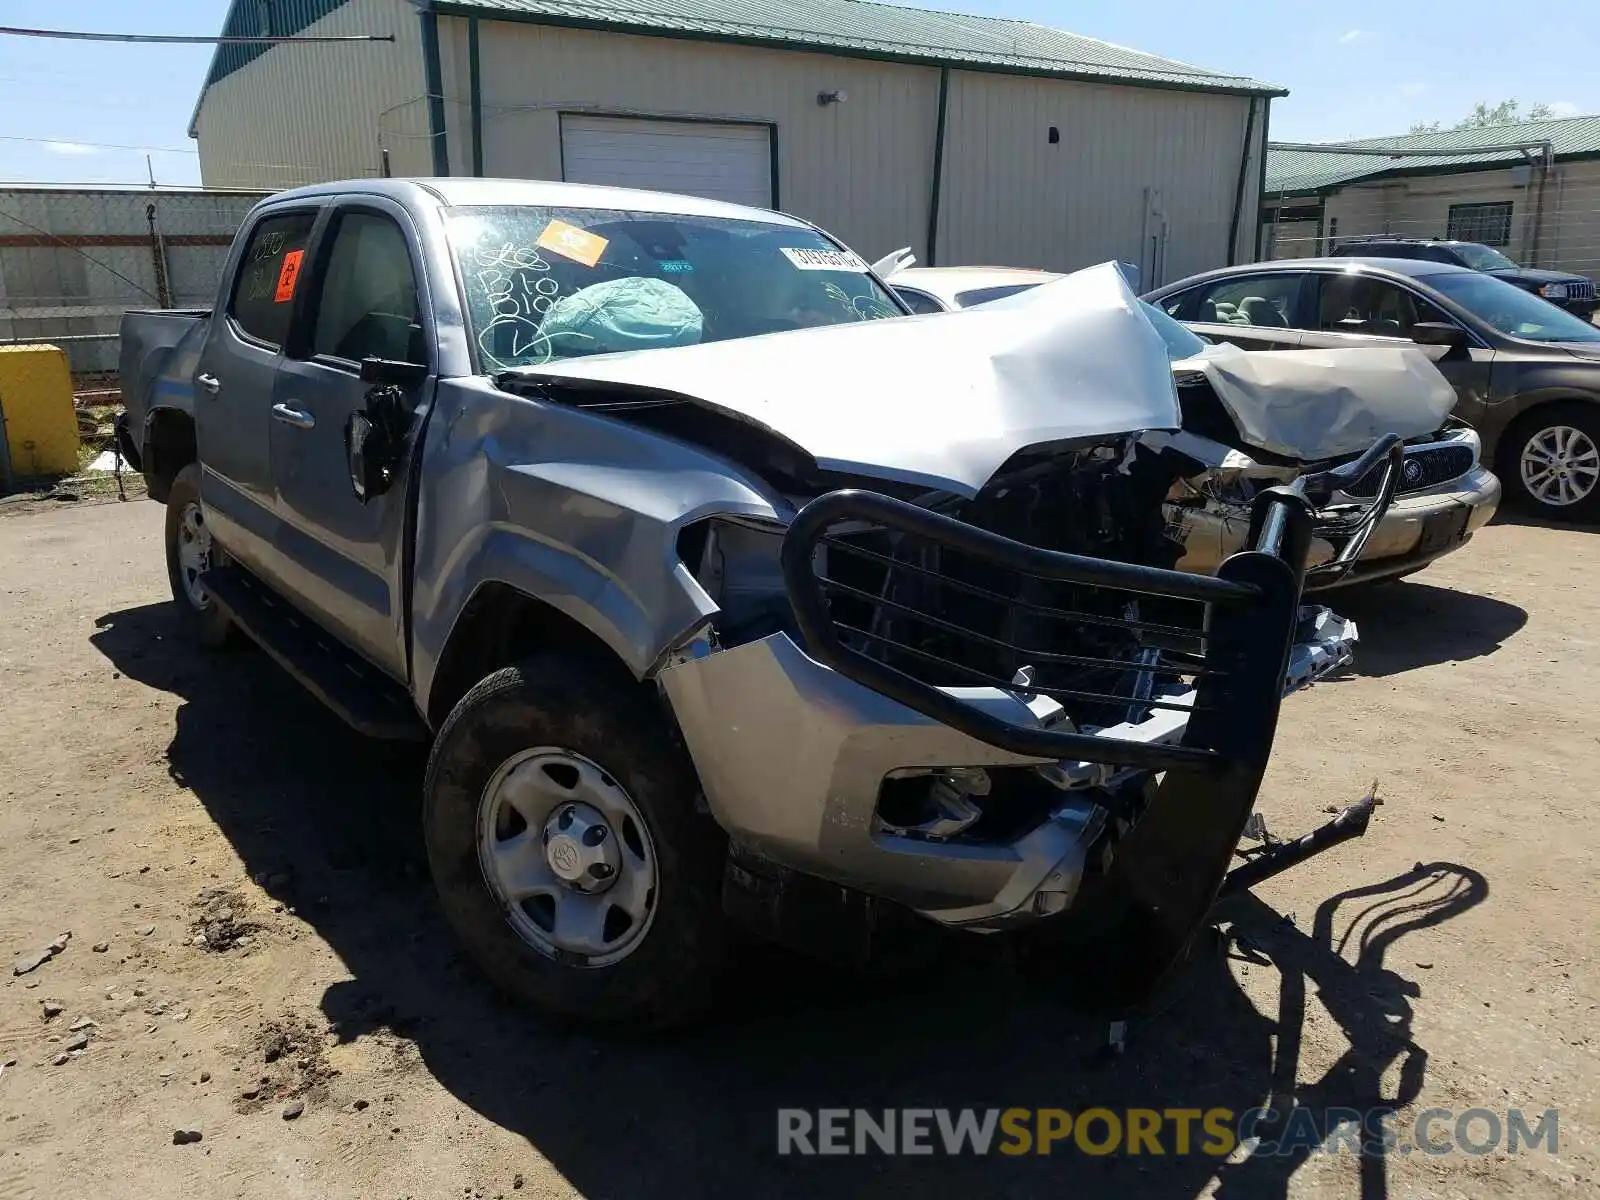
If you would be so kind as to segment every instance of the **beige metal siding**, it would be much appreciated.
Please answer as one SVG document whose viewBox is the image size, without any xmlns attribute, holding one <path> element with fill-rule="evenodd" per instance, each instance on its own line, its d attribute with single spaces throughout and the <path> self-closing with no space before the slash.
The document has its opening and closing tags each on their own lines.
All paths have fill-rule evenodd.
<svg viewBox="0 0 1600 1200">
<path fill-rule="evenodd" d="M 1546 222 L 1541 265 L 1581 273 L 1600 283 L 1600 161 L 1557 163 L 1546 199 Z"/>
<path fill-rule="evenodd" d="M 381 148 L 389 148 L 394 175 L 432 175 L 420 26 L 416 9 L 404 0 L 353 0 L 301 31 L 303 36 L 393 34 L 394 43 L 279 45 L 208 88 L 199 110 L 197 127 L 202 178 L 207 186 L 281 188 L 330 179 L 380 175 Z"/>
<path fill-rule="evenodd" d="M 1535 254 L 1534 227 L 1540 207 L 1539 171 L 1522 168 L 1428 176 L 1344 188 L 1327 198 L 1327 215 L 1338 218 L 1338 237 L 1387 233 L 1420 238 L 1443 238 L 1449 235 L 1449 207 L 1459 204 L 1506 202 L 1513 204 L 1510 244 L 1499 249 L 1517 262 L 1600 277 L 1600 162 L 1557 163 L 1544 192 L 1542 227 Z"/>
<path fill-rule="evenodd" d="M 920 249 L 925 238 L 937 95 L 937 69 L 717 44 L 484 21 L 479 26 L 486 175 L 562 179 L 558 113 L 562 111 L 670 118 L 697 117 L 767 122 L 776 126 L 779 207 L 817 222 L 871 259 L 908 243 Z M 470 174 L 466 20 L 440 21 L 452 170 Z M 819 107 L 819 91 L 845 91 L 844 103 Z"/>
<path fill-rule="evenodd" d="M 989 263 L 1069 270 L 1116 258 L 1140 264 L 1144 286 L 1157 285 L 1150 241 L 1166 215 L 1165 281 L 1226 263 L 1249 102 L 1247 98 L 963 72 L 952 75 L 943 202 L 940 227 L 941 260 L 950 263 Z M 1241 258 L 1253 257 L 1258 159 L 1246 166 L 1245 207 L 1240 219 Z M 1060 132 L 1058 144 L 1047 140 L 1052 125 Z"/>
</svg>

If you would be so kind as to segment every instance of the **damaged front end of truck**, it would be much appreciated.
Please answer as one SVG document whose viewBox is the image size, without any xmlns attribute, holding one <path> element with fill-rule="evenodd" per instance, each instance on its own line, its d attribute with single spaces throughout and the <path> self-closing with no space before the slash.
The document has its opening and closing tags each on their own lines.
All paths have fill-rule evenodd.
<svg viewBox="0 0 1600 1200">
<path fill-rule="evenodd" d="M 1093 957 L 1094 1003 L 1121 1012 L 1149 997 L 1205 920 L 1224 883 L 1268 762 L 1282 698 L 1351 661 L 1355 625 L 1302 599 L 1322 500 L 1357 479 L 1377 479 L 1375 495 L 1349 517 L 1349 537 L 1363 541 L 1388 508 L 1402 457 L 1399 437 L 1378 436 L 1358 461 L 1253 491 L 1243 546 L 1207 575 L 1178 569 L 1186 550 L 1171 521 L 1170 495 L 1201 468 L 1178 441 L 1178 404 L 1163 346 L 1110 266 L 1080 273 L 1070 314 L 1024 307 L 993 315 L 963 314 L 959 346 L 937 316 L 565 363 L 501 379 L 501 387 L 605 414 L 721 455 L 767 485 L 771 512 L 701 513 L 674 526 L 671 553 L 708 615 L 670 644 L 652 670 L 692 759 L 709 809 L 731 840 L 724 904 L 738 916 L 782 935 L 805 894 L 865 917 L 908 910 L 943 926 L 985 933 L 1051 931 L 1052 942 Z"/>
</svg>

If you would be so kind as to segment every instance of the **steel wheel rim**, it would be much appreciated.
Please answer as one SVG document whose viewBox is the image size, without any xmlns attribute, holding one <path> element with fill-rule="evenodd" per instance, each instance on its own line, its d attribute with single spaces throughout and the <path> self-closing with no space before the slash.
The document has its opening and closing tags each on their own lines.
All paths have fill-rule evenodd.
<svg viewBox="0 0 1600 1200">
<path fill-rule="evenodd" d="M 1541 502 L 1556 507 L 1564 507 L 1579 503 L 1588 498 L 1600 482 L 1600 448 L 1585 431 L 1569 425 L 1553 425 L 1540 430 L 1527 439 L 1521 453 L 1519 466 L 1522 483 L 1528 493 Z"/>
<path fill-rule="evenodd" d="M 624 788 L 592 760 L 559 747 L 536 747 L 514 755 L 499 766 L 485 788 L 478 807 L 477 838 L 480 869 L 508 923 L 523 941 L 543 955 L 569 966 L 595 968 L 614 965 L 636 950 L 650 929 L 657 907 L 658 858 L 643 816 Z"/>
<path fill-rule="evenodd" d="M 210 607 L 211 600 L 199 577 L 210 568 L 212 552 L 212 539 L 199 501 L 191 501 L 185 505 L 180 515 L 177 549 L 181 584 L 188 599 L 195 609 L 203 611 Z"/>
</svg>

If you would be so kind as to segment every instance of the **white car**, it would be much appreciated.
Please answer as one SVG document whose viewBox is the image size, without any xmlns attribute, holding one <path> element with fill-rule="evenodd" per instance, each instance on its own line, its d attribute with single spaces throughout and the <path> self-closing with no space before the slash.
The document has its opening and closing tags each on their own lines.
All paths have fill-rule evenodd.
<svg viewBox="0 0 1600 1200">
<path fill-rule="evenodd" d="M 1245 543 L 1252 500 L 1259 490 L 1354 458 L 1376 436 L 1393 431 L 1408 442 L 1394 502 L 1347 570 L 1336 566 L 1343 547 L 1337 533 L 1341 509 L 1364 505 L 1377 490 L 1377 472 L 1323 508 L 1327 518 L 1310 560 L 1325 567 L 1308 575 L 1307 590 L 1402 577 L 1461 547 L 1496 511 L 1502 490 L 1498 478 L 1483 465 L 1477 432 L 1447 415 L 1455 402 L 1454 391 L 1425 354 L 1415 348 L 1251 352 L 1201 338 L 1149 302 L 1139 304 L 1167 345 L 1183 415 L 1183 433 L 1156 435 L 1198 462 L 1196 473 L 1175 486 L 1165 505 L 1169 526 L 1185 547 L 1179 569 L 1209 573 Z M 912 311 L 922 314 L 1007 305 L 1011 298 L 1062 279 L 1057 273 L 1005 267 L 915 267 L 904 250 L 874 266 Z"/>
</svg>

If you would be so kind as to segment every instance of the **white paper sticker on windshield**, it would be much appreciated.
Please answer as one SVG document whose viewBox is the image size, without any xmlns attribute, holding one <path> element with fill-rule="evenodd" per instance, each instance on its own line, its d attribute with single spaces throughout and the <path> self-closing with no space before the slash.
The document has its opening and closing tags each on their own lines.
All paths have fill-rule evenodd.
<svg viewBox="0 0 1600 1200">
<path fill-rule="evenodd" d="M 798 270 L 840 271 L 856 273 L 867 273 L 867 263 L 852 252 L 840 250 L 780 247 L 781 251 Z"/>
</svg>

